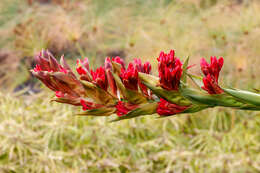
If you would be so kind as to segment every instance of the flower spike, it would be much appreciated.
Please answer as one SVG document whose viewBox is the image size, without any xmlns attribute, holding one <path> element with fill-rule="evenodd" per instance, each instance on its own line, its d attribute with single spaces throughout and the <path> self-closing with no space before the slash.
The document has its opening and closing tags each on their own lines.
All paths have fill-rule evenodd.
<svg viewBox="0 0 260 173">
<path fill-rule="evenodd" d="M 31 70 L 32 74 L 40 80 L 49 88 L 55 92 L 55 98 L 51 100 L 61 103 L 64 103 L 82 107 L 83 112 L 78 115 L 86 116 L 109 116 L 117 113 L 117 117 L 114 121 L 133 118 L 145 115 L 151 115 L 156 113 L 162 117 L 184 113 L 194 113 L 209 108 L 217 106 L 228 107 L 246 110 L 255 110 L 260 111 L 260 94 L 236 89 L 227 89 L 219 86 L 218 82 L 220 72 L 223 66 L 224 60 L 221 56 L 218 60 L 216 57 L 211 57 L 209 64 L 203 57 L 200 62 L 201 70 L 204 76 L 203 78 L 192 75 L 186 71 L 191 67 L 188 63 L 189 58 L 183 63 L 175 55 L 175 51 L 171 50 L 169 53 L 161 52 L 158 58 L 158 77 L 151 75 L 151 65 L 148 61 L 142 64 L 141 59 L 136 58 L 126 66 L 123 60 L 119 57 L 111 58 L 107 57 L 103 66 L 101 66 L 94 70 L 90 68 L 88 59 L 77 60 L 77 65 L 76 70 L 80 79 L 74 74 L 62 55 L 59 63 L 49 51 L 42 51 L 35 56 L 36 66 Z M 207 92 L 205 92 L 189 87 L 186 77 L 190 77 L 194 81 L 200 83 L 197 85 Z"/>
</svg>

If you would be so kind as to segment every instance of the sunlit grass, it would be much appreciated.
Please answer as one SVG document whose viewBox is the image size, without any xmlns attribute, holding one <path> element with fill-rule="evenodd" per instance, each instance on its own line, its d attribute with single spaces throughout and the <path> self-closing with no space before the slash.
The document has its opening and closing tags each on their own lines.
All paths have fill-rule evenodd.
<svg viewBox="0 0 260 173">
<path fill-rule="evenodd" d="M 79 172 L 83 171 L 92 172 L 165 172 L 169 171 L 204 172 L 220 172 L 224 171 L 233 172 L 255 172 L 259 171 L 260 156 L 259 158 L 260 138 L 259 134 L 260 126 L 260 114 L 255 112 L 245 112 L 218 108 L 191 115 L 179 115 L 174 117 L 163 119 L 158 119 L 154 116 L 123 121 L 115 123 L 109 123 L 109 118 L 100 118 L 80 117 L 75 115 L 78 110 L 71 106 L 54 103 L 49 103 L 50 96 L 43 100 L 43 95 L 35 96 L 25 101 L 25 97 L 14 98 L 13 96 L 0 94 L 0 138 L 1 142 L 0 153 L 0 170 L 8 172 L 12 170 L 14 171 L 33 172 Z"/>
</svg>

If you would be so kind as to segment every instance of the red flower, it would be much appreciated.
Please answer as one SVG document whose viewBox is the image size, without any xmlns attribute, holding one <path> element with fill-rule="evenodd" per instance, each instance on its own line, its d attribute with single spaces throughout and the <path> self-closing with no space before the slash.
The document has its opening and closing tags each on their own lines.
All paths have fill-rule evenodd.
<svg viewBox="0 0 260 173">
<path fill-rule="evenodd" d="M 97 68 L 96 71 L 91 70 L 92 80 L 93 78 L 93 83 L 95 83 L 97 85 L 101 88 L 105 90 L 107 90 L 108 86 L 108 83 L 104 67 L 100 66 L 102 67 Z"/>
<path fill-rule="evenodd" d="M 157 112 L 160 116 L 161 115 L 167 116 L 176 114 L 180 113 L 184 111 L 189 107 L 187 106 L 182 106 L 175 104 L 169 102 L 161 98 L 160 97 L 160 102 L 158 102 Z"/>
<path fill-rule="evenodd" d="M 137 105 L 130 104 L 122 101 L 119 101 L 116 106 L 115 106 L 117 110 L 116 111 L 117 115 L 120 116 L 126 115 L 126 114 L 132 110 L 137 108 L 139 106 Z"/>
<path fill-rule="evenodd" d="M 174 50 L 171 50 L 169 54 L 167 54 L 163 52 L 162 51 L 157 59 L 159 63 L 158 65 L 158 69 L 160 81 L 160 86 L 165 89 L 170 90 L 178 90 L 182 73 L 183 69 L 182 68 L 182 64 L 180 60 L 176 57 L 175 58 L 175 54 Z"/>
<path fill-rule="evenodd" d="M 205 76 L 203 79 L 204 86 L 201 88 L 205 90 L 210 94 L 219 94 L 223 93 L 223 90 L 219 87 L 218 82 L 219 74 L 222 68 L 224 61 L 224 60 L 221 56 L 218 60 L 216 57 L 211 57 L 211 62 L 209 65 L 204 58 L 202 58 L 200 63 L 202 71 Z"/>
<path fill-rule="evenodd" d="M 129 63 L 128 68 L 125 70 L 122 66 L 120 76 L 123 83 L 126 88 L 133 90 L 138 90 L 138 72 L 137 67 L 136 69 L 133 63 Z"/>
<path fill-rule="evenodd" d="M 147 93 L 147 89 L 145 85 L 141 83 L 141 82 L 138 77 L 138 72 L 141 72 L 149 74 L 151 70 L 151 64 L 148 62 L 142 65 L 141 60 L 139 59 L 134 59 L 134 62 L 130 63 L 129 64 L 127 69 L 126 69 L 122 67 L 121 70 L 120 76 L 122 81 L 126 88 L 133 90 L 138 90 L 138 84 L 142 92 L 146 95 L 148 95 Z"/>
</svg>

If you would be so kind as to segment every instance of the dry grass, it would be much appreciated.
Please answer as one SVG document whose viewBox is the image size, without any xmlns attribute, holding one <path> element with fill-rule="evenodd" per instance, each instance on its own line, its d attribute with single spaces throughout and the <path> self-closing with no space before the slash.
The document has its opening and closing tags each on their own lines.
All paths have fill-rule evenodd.
<svg viewBox="0 0 260 173">
<path fill-rule="evenodd" d="M 34 96 L 17 96 L 3 92 L 10 87 L 2 86 L 3 91 L 0 97 L 0 172 L 143 172 L 242 172 L 260 172 L 260 114 L 256 112 L 249 112 L 218 108 L 191 115 L 182 115 L 164 119 L 156 119 L 154 115 L 142 118 L 116 123 L 109 123 L 109 118 L 94 118 L 73 116 L 78 110 L 73 107 L 49 102 L 50 96 L 42 93 Z M 145 1 L 137 0 L 129 1 L 111 0 L 95 1 L 90 0 L 54 1 L 45 5 L 35 2 L 29 5 L 27 1 L 11 0 L 0 0 L 0 34 L 1 38 L 0 43 L 1 50 L 8 50 L 18 56 L 9 69 L 5 67 L 7 73 L 12 74 L 11 81 L 23 81 L 24 76 L 28 75 L 24 62 L 31 61 L 34 53 L 44 48 L 48 48 L 57 55 L 64 54 L 72 63 L 77 57 L 88 56 L 91 60 L 92 65 L 97 66 L 108 55 L 112 56 L 121 55 L 128 61 L 136 57 L 151 61 L 154 69 L 156 69 L 156 58 L 161 50 L 175 49 L 179 57 L 183 59 L 190 55 L 192 63 L 198 64 L 199 58 L 204 57 L 208 58 L 213 55 L 225 57 L 225 64 L 221 78 L 223 85 L 249 89 L 260 89 L 260 68 L 260 40 L 256 38 L 260 35 L 260 3 L 252 0 L 245 0 L 241 3 L 237 0 L 228 1 L 224 0 L 182 0 L 178 1 L 158 0 Z M 8 73 L 13 67 L 18 67 L 17 73 Z M 199 66 L 195 66 L 192 71 L 199 75 Z M 3 63 L 0 67 L 3 70 Z"/>
</svg>

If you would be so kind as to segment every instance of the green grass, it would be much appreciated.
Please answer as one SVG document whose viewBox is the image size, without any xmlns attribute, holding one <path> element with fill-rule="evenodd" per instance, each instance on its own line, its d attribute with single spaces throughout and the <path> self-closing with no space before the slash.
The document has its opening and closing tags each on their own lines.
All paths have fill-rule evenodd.
<svg viewBox="0 0 260 173">
<path fill-rule="evenodd" d="M 216 108 L 196 114 L 188 115 L 180 115 L 163 119 L 157 119 L 155 115 L 113 123 L 109 123 L 110 118 L 96 118 L 75 116 L 77 109 L 71 106 L 48 102 L 50 98 L 47 94 L 47 99 L 42 99 L 45 95 L 39 95 L 29 99 L 24 96 L 18 98 L 8 95 L 1 94 L 0 99 L 0 172 L 7 172 L 120 172 L 216 172 L 256 172 L 260 170 L 260 159 L 259 155 L 260 149 L 260 114 L 256 112 L 247 112 Z"/>
<path fill-rule="evenodd" d="M 89 172 L 93 173 L 106 172 L 134 172 L 138 173 L 151 172 L 185 172 L 189 173 L 198 172 L 217 172 L 252 173 L 260 171 L 260 112 L 240 111 L 230 109 L 216 108 L 193 114 L 179 115 L 158 120 L 155 115 L 113 123 L 109 123 L 110 118 L 99 118 L 75 116 L 79 109 L 71 106 L 50 102 L 51 97 L 47 90 L 37 95 L 29 96 L 19 96 L 5 91 L 10 88 L 0 83 L 1 88 L 0 95 L 0 172 Z M 237 4 L 235 0 L 230 1 L 222 0 L 215 1 L 195 0 L 154 0 L 147 1 L 136 0 L 126 1 L 112 0 L 98 1 L 82 0 L 64 1 L 61 5 L 53 4 L 42 5 L 35 3 L 31 6 L 26 5 L 26 1 L 10 0 L 2 0 L 0 4 L 0 51 L 8 50 L 16 54 L 20 62 L 31 60 L 33 55 L 42 48 L 49 48 L 58 56 L 64 53 L 71 63 L 81 56 L 88 56 L 92 65 L 97 67 L 109 53 L 120 50 L 125 52 L 127 62 L 136 57 L 151 61 L 153 69 L 157 68 L 156 58 L 161 50 L 175 49 L 178 55 L 182 60 L 189 56 L 192 64 L 198 64 L 201 57 L 208 58 L 213 55 L 225 57 L 225 63 L 220 79 L 223 86 L 231 86 L 243 89 L 260 89 L 260 56 L 260 28 L 260 3 L 256 0 L 246 0 L 241 4 Z M 5 70 L 10 76 L 10 81 L 22 81 L 28 72 L 22 62 L 16 72 Z M 192 73 L 199 74 L 199 65 L 191 69 Z"/>
</svg>

